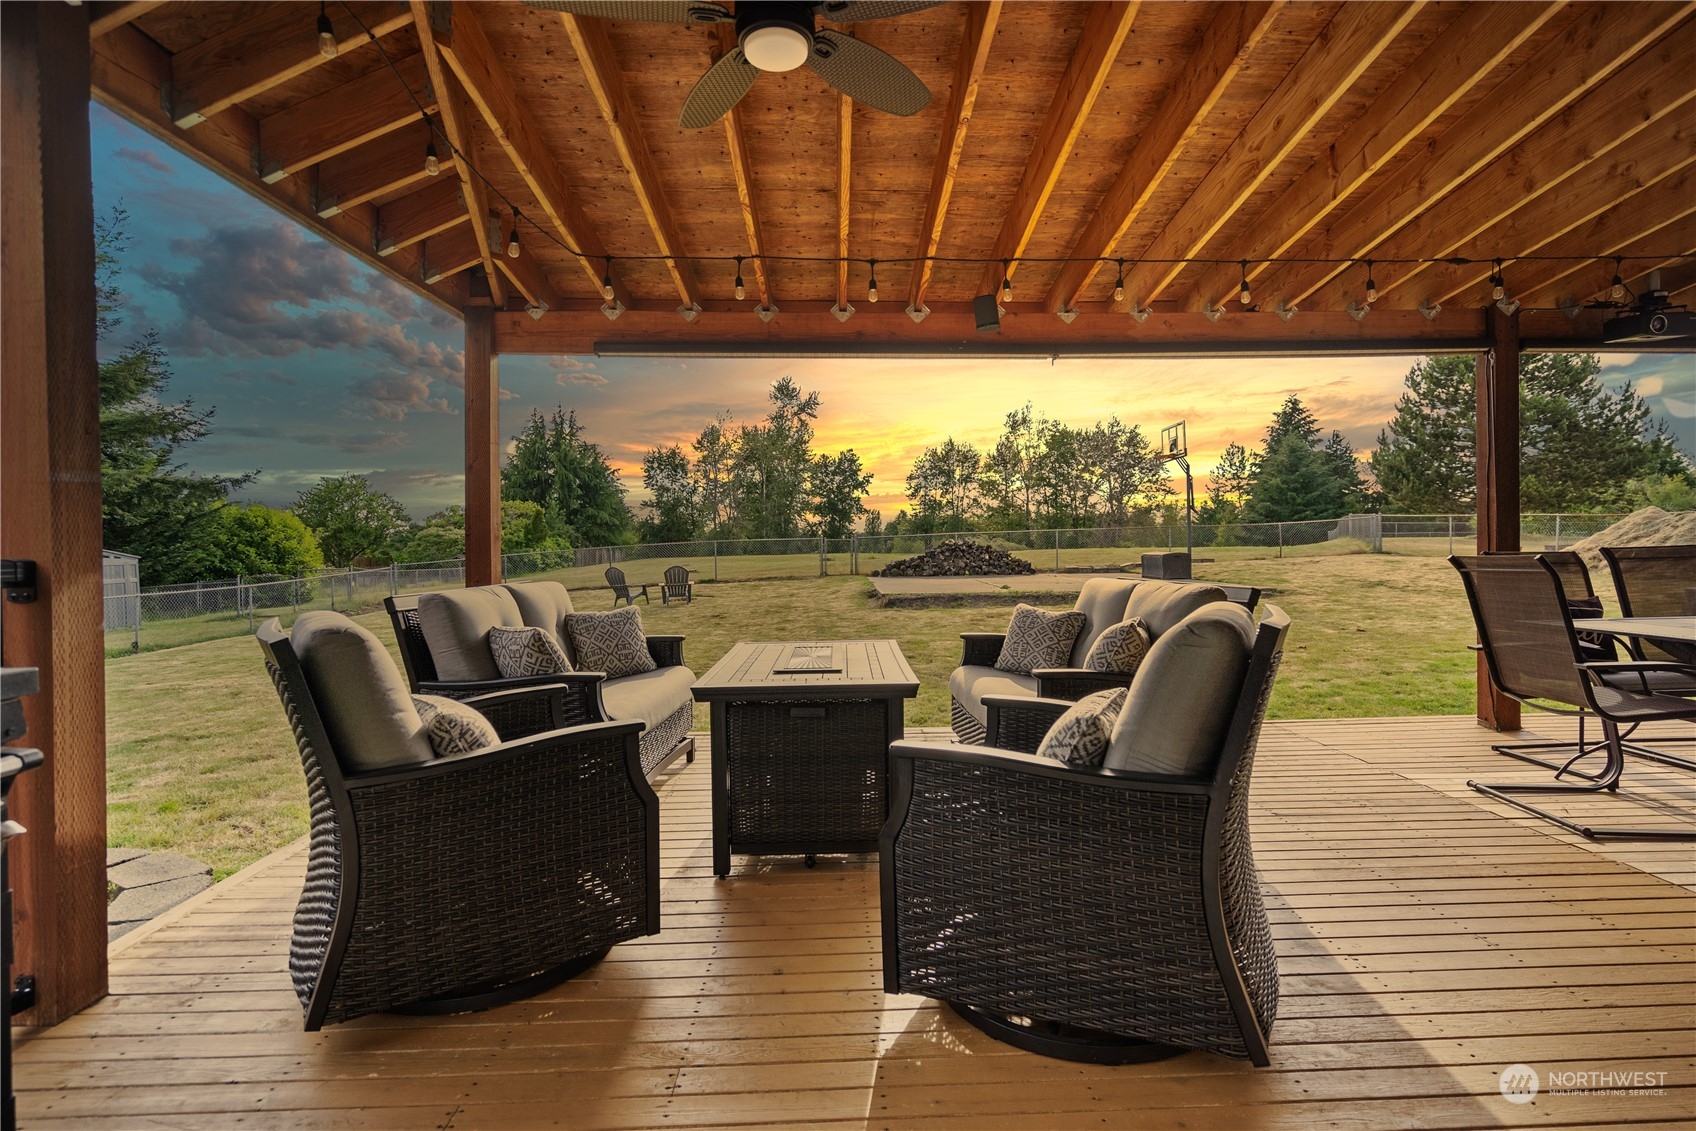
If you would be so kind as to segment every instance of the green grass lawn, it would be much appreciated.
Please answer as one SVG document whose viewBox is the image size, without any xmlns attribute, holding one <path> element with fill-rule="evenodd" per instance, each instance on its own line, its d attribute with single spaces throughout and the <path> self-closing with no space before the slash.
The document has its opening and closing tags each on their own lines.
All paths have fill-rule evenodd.
<svg viewBox="0 0 1696 1131">
<path fill-rule="evenodd" d="M 305 832 L 307 811 L 298 755 L 254 641 L 245 635 L 108 660 L 109 844 L 175 850 L 208 862 L 220 878 Z M 1467 714 L 1474 708 L 1473 631 L 1458 576 L 1442 559 L 1356 553 L 1217 561 L 1196 568 L 1203 578 L 1261 586 L 1294 622 L 1271 708 L 1274 718 Z M 907 706 L 910 726 L 944 726 L 948 720 L 947 680 L 960 655 L 959 632 L 1004 629 L 1011 611 L 1006 607 L 879 608 L 871 601 L 871 582 L 862 576 L 697 585 L 693 604 L 639 606 L 649 632 L 686 634 L 685 661 L 702 673 L 737 640 L 888 637 L 898 640 L 922 683 L 919 697 Z M 394 649 L 386 616 L 380 609 L 356 617 Z M 584 609 L 608 608 L 609 596 L 604 590 L 577 594 Z M 1072 598 L 1056 594 L 1053 607 L 1069 607 Z M 705 709 L 697 707 L 696 726 L 706 726 Z"/>
</svg>

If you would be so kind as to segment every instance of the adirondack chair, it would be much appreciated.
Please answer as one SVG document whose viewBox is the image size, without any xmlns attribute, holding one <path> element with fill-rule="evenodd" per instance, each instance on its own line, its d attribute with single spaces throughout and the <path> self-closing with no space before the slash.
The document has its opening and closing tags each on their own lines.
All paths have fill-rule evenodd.
<svg viewBox="0 0 1696 1131">
<path fill-rule="evenodd" d="M 687 603 L 692 602 L 692 583 L 688 580 L 691 571 L 680 565 L 665 569 L 662 589 L 662 604 L 669 604 L 673 599 Z"/>
<path fill-rule="evenodd" d="M 633 605 L 634 597 L 640 595 L 646 603 L 651 604 L 647 584 L 640 584 L 633 586 L 627 582 L 625 575 L 619 567 L 609 566 L 603 575 L 614 594 L 614 603 L 615 609 L 621 600 L 628 605 Z"/>
</svg>

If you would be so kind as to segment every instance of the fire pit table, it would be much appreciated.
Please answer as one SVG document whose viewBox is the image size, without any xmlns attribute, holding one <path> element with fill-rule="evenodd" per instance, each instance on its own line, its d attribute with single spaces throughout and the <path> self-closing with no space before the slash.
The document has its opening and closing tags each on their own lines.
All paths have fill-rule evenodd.
<svg viewBox="0 0 1696 1131">
<path fill-rule="evenodd" d="M 815 854 L 874 851 L 887 813 L 887 750 L 904 732 L 904 699 L 916 697 L 919 682 L 894 640 L 794 642 L 740 642 L 694 684 L 694 697 L 711 705 L 711 761 L 713 809 L 713 869 L 719 878 L 729 874 L 731 853 L 801 854 L 811 867 Z"/>
</svg>

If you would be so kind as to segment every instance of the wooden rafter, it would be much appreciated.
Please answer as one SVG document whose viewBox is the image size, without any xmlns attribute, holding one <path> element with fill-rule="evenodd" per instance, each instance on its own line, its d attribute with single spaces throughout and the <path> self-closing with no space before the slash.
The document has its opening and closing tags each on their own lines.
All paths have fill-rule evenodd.
<svg viewBox="0 0 1696 1131">
<path fill-rule="evenodd" d="M 1696 131 L 1696 86 L 1664 87 L 1653 80 L 1675 59 L 1696 59 L 1696 21 L 1690 21 L 1624 67 L 1557 118 L 1546 123 L 1457 189 L 1447 207 L 1420 215 L 1372 251 L 1387 258 L 1465 254 L 1464 248 L 1519 210 L 1542 212 L 1543 238 L 1551 238 L 1607 207 L 1613 200 L 1643 183 L 1629 167 L 1614 181 L 1581 178 L 1580 173 L 1621 153 L 1624 166 L 1640 167 L 1641 176 L 1656 180 L 1689 158 Z M 1427 264 L 1389 264 L 1378 280 L 1381 295 L 1418 281 Z M 1656 126 L 1665 120 L 1676 126 L 1684 144 L 1661 144 L 1667 133 Z M 1481 255 L 1499 255 L 1520 250 L 1511 244 L 1500 244 Z M 1542 207 L 1536 202 L 1555 192 Z"/>
<path fill-rule="evenodd" d="M 1140 7 L 1140 0 L 1115 0 L 1091 4 L 1076 46 L 1035 139 L 1022 176 L 992 249 L 991 258 L 1015 260 L 1009 270 L 1016 273 L 1018 258 L 1028 245 L 1073 147 L 1110 73 Z M 977 293 L 992 293 L 1002 280 L 1000 263 L 986 264 Z"/>
<path fill-rule="evenodd" d="M 259 120 L 259 166 L 263 180 L 275 182 L 337 154 L 346 152 L 420 119 L 420 102 L 426 112 L 435 109 L 437 85 L 430 80 L 422 54 L 414 54 L 396 62 L 399 77 L 386 66 Z"/>
<path fill-rule="evenodd" d="M 768 308 L 773 304 L 769 272 L 763 256 L 766 249 L 761 221 L 753 188 L 751 164 L 747 153 L 744 119 L 739 106 L 732 106 L 722 119 L 725 127 L 727 147 L 737 191 L 740 212 L 745 230 L 759 304 Z M 722 23 L 718 25 L 721 52 L 727 52 L 736 42 L 731 23 Z"/>
<path fill-rule="evenodd" d="M 1268 269 L 1264 261 L 1284 255 L 1309 231 L 1422 134 L 1462 96 L 1493 73 L 1501 63 L 1564 6 L 1559 2 L 1542 4 L 1478 4 L 1466 6 L 1455 19 L 1332 146 L 1328 157 L 1317 162 L 1258 217 L 1238 258 L 1251 260 L 1246 277 L 1253 281 Z M 1192 312 L 1214 307 L 1236 292 L 1242 277 L 1237 265 L 1221 265 L 1205 272 L 1184 303 Z"/>
<path fill-rule="evenodd" d="M 483 246 L 475 233 L 482 225 L 472 223 L 455 227 L 422 242 L 421 275 L 425 282 L 432 283 L 485 263 Z"/>
<path fill-rule="evenodd" d="M 1267 3 L 1224 3 L 1211 21 L 1197 49 L 1139 139 L 1069 254 L 1043 302 L 1051 314 L 1073 306 L 1101 266 L 1096 260 L 1109 254 L 1135 221 L 1255 48 L 1270 30 L 1283 0 Z"/>
<path fill-rule="evenodd" d="M 1440 138 L 1353 206 L 1337 213 L 1300 245 L 1300 255 L 1313 259 L 1346 260 L 1361 258 L 1473 176 L 1641 52 L 1696 9 L 1696 4 L 1599 6 L 1586 10 L 1567 28 L 1498 86 L 1496 91 L 1446 129 Z M 1328 263 L 1282 267 L 1268 274 L 1255 289 L 1262 306 L 1280 299 L 1288 305 L 1311 293 L 1345 268 Z"/>
<path fill-rule="evenodd" d="M 1127 272 L 1125 304 L 1153 302 L 1184 269 L 1183 260 L 1199 255 L 1219 231 L 1424 6 L 1424 0 L 1410 2 L 1345 5 L 1229 146 L 1222 157 L 1143 253 L 1144 260 Z"/>
<path fill-rule="evenodd" d="M 97 38 L 118 27 L 125 26 L 146 13 L 163 5 L 168 0 L 101 0 L 90 5 L 89 22 L 89 33 L 92 38 Z"/>
<path fill-rule="evenodd" d="M 926 290 L 933 272 L 930 258 L 936 254 L 980 84 L 1002 7 L 1002 0 L 990 0 L 984 3 L 974 2 L 966 4 L 966 24 L 927 201 L 909 293 L 909 307 L 915 310 L 923 309 Z"/>
<path fill-rule="evenodd" d="M 436 177 L 435 183 L 385 204 L 378 209 L 377 225 L 374 231 L 374 245 L 379 255 L 387 255 L 467 221 L 469 217 L 461 186 L 456 179 Z"/>
<path fill-rule="evenodd" d="M 304 4 L 254 5 L 252 18 L 171 56 L 168 92 L 171 119 L 178 127 L 191 128 L 243 101 L 314 69 L 327 61 L 319 51 L 315 26 L 317 14 Z M 380 38 L 412 24 L 412 18 L 403 5 L 387 0 L 350 0 L 349 6 L 357 21 L 343 9 L 331 15 L 340 53 L 355 50 L 369 41 L 361 22 Z"/>
<path fill-rule="evenodd" d="M 470 164 L 472 111 L 460 81 L 444 64 L 441 54 L 429 33 L 429 7 L 420 0 L 413 0 L 413 11 L 422 47 L 421 54 L 426 64 L 432 84 L 439 94 L 440 121 L 447 145 L 437 145 L 438 150 L 447 149 L 461 156 L 456 162 L 455 170 L 470 220 L 471 236 L 478 248 L 493 303 L 497 306 L 505 305 L 503 277 L 496 269 L 495 260 L 503 256 L 498 221 L 491 231 L 491 208 L 487 185 Z"/>
<path fill-rule="evenodd" d="M 1467 239 L 1435 253 L 1475 260 L 1469 265 L 1432 264 L 1415 273 L 1402 268 L 1393 276 L 1403 284 L 1392 290 L 1380 281 L 1380 300 L 1391 306 L 1414 307 L 1427 299 L 1447 303 L 1489 277 L 1492 258 L 1583 251 L 1611 251 L 1615 244 L 1634 238 L 1641 223 L 1651 215 L 1664 218 L 1671 200 L 1643 193 L 1696 164 L 1696 105 L 1686 105 L 1651 128 L 1645 129 L 1588 162 L 1577 163 L 1548 200 L 1535 195 Z M 1586 233 L 1587 239 L 1605 231 L 1606 240 L 1573 245 L 1571 234 Z M 1345 275 L 1326 284 L 1319 295 L 1332 296 Z M 1642 203 L 1655 198 L 1661 204 L 1652 212 L 1642 211 Z M 1533 268 L 1533 274 L 1547 274 L 1548 264 Z M 1515 271 L 1525 286 L 1532 281 Z M 1600 228 L 1591 223 L 1598 219 L 1606 221 Z"/>
<path fill-rule="evenodd" d="M 1587 255 L 1603 249 L 1631 262 L 1620 267 L 1622 277 L 1637 276 L 1676 260 L 1696 244 L 1696 167 L 1687 167 L 1580 229 L 1537 250 L 1544 255 Z M 1564 297 L 1577 296 L 1580 302 L 1608 287 L 1615 269 L 1611 257 L 1567 262 L 1519 261 L 1503 267 L 1510 294 L 1528 306 L 1534 300 L 1540 305 L 1557 306 Z M 1447 298 L 1445 306 L 1482 306 L 1491 300 L 1491 285 L 1486 281 L 1475 281 Z"/>
<path fill-rule="evenodd" d="M 684 308 L 699 306 L 700 293 L 691 263 L 683 257 L 686 251 L 651 154 L 641 130 L 636 109 L 629 96 L 604 21 L 561 12 L 560 19 L 571 40 L 582 71 L 660 251 Z"/>
<path fill-rule="evenodd" d="M 412 0 L 429 10 L 428 34 L 451 69 L 562 241 L 578 252 L 577 262 L 598 292 L 607 253 L 602 240 L 568 190 L 553 156 L 540 140 L 529 113 L 514 90 L 508 71 L 496 56 L 473 8 L 470 4 L 428 4 Z M 615 267 L 613 274 L 614 302 L 629 308 L 633 301 Z"/>
<path fill-rule="evenodd" d="M 561 300 L 539 259 L 534 254 L 522 254 L 518 257 L 498 256 L 494 262 L 511 286 L 521 294 L 529 307 L 547 310 L 558 309 Z"/>
<path fill-rule="evenodd" d="M 852 170 L 852 101 L 845 95 L 838 95 L 837 229 L 837 310 L 846 311 L 849 305 L 848 294 L 849 271 L 851 174 Z"/>
<path fill-rule="evenodd" d="M 416 184 L 433 180 L 425 170 L 425 156 L 432 137 L 437 137 L 440 176 L 455 174 L 450 180 L 457 180 L 455 157 L 451 149 L 440 143 L 440 125 L 416 121 L 377 140 L 325 160 L 315 168 L 316 184 L 313 190 L 313 210 L 321 217 L 328 217 Z"/>
<path fill-rule="evenodd" d="M 1665 290 L 1674 303 L 1688 303 L 1692 298 L 1696 298 L 1696 250 L 1675 262 L 1656 269 L 1661 271 L 1661 289 Z M 1686 246 L 1696 247 L 1695 243 Z"/>
</svg>

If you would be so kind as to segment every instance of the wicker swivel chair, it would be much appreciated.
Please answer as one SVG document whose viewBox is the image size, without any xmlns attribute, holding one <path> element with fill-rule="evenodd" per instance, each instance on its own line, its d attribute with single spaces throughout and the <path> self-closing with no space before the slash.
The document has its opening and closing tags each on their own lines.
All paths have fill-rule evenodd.
<svg viewBox="0 0 1696 1131">
<path fill-rule="evenodd" d="M 412 709 L 394 662 L 370 634 L 333 612 L 302 613 L 291 635 L 270 619 L 256 634 L 299 747 L 310 800 L 310 851 L 305 885 L 295 915 L 289 966 L 309 1031 L 374 1012 L 449 1013 L 487 1008 L 537 993 L 591 966 L 612 944 L 660 931 L 658 804 L 640 769 L 636 723 L 604 723 L 555 731 L 461 755 L 431 758 Z M 423 742 L 424 759 L 369 767 L 372 719 L 389 745 Z M 537 690 L 505 691 L 467 701 L 484 711 Z M 344 663 L 348 653 L 325 645 L 331 636 L 354 646 L 356 665 Z"/>
<path fill-rule="evenodd" d="M 675 600 L 687 603 L 692 603 L 692 584 L 689 579 L 691 571 L 686 567 L 677 564 L 664 570 L 664 580 L 661 588 L 662 604 L 668 604 Z"/>
<path fill-rule="evenodd" d="M 1492 681 L 1504 693 L 1520 702 L 1565 715 L 1574 713 L 1545 705 L 1550 702 L 1593 710 L 1602 720 L 1606 757 L 1602 770 L 1585 782 L 1523 783 L 1467 783 L 1472 789 L 1588 838 L 1696 839 L 1696 830 L 1591 825 L 1532 805 L 1518 794 L 1581 795 L 1617 792 L 1623 772 L 1626 736 L 1641 722 L 1696 717 L 1696 702 L 1668 693 L 1696 676 L 1696 668 L 1657 662 L 1594 662 L 1587 660 L 1579 642 L 1557 568 L 1538 555 L 1450 557 L 1449 561 L 1462 576 Z"/>
<path fill-rule="evenodd" d="M 641 596 L 645 603 L 652 604 L 648 592 L 648 585 L 644 583 L 633 586 L 627 582 L 624 572 L 619 567 L 609 566 L 604 572 L 604 577 L 614 596 L 615 609 L 621 601 L 627 605 L 632 605 L 636 596 Z"/>
<path fill-rule="evenodd" d="M 1600 551 L 1608 565 L 1623 615 L 1629 617 L 1659 617 L 1696 615 L 1696 545 L 1663 545 L 1657 546 L 1605 547 Z M 1664 659 L 1685 664 L 1696 664 L 1696 646 L 1668 641 L 1654 643 L 1640 640 L 1633 649 L 1637 659 Z"/>
<path fill-rule="evenodd" d="M 1208 770 L 1191 776 L 1082 768 L 998 748 L 1007 732 L 1041 732 L 1072 703 L 1012 695 L 989 699 L 989 747 L 902 742 L 891 745 L 892 801 L 880 854 L 885 990 L 941 998 L 969 1021 L 997 1038 L 1044 1055 L 1108 1064 L 1155 1059 L 1195 1047 L 1265 1065 L 1279 996 L 1276 956 L 1249 839 L 1248 798 L 1254 753 L 1290 620 L 1270 605 L 1249 649 L 1238 635 L 1233 695 L 1199 695 L 1178 713 L 1207 718 L 1209 731 L 1223 734 Z M 1122 725 L 1143 690 L 1154 704 L 1171 701 L 1152 650 L 1129 694 Z"/>
</svg>

